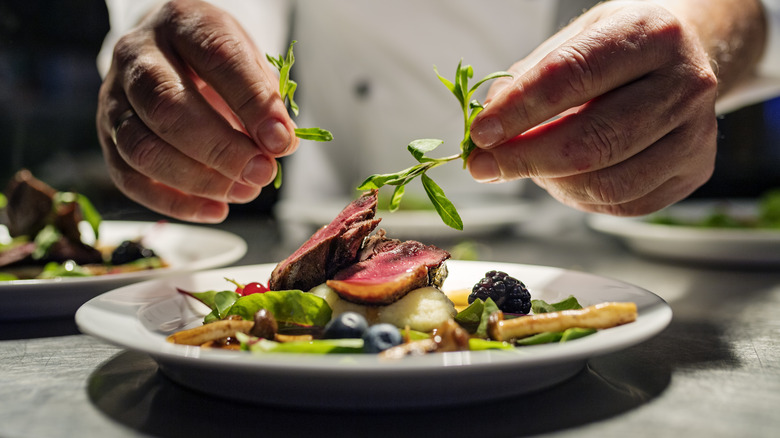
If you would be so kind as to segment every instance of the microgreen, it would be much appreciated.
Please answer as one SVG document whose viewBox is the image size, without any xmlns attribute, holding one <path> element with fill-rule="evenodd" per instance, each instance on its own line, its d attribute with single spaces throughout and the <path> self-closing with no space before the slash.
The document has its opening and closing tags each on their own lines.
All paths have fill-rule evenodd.
<svg viewBox="0 0 780 438">
<path fill-rule="evenodd" d="M 293 52 L 293 46 L 298 41 L 292 41 L 285 56 L 280 55 L 277 57 L 266 55 L 269 62 L 279 70 L 279 89 L 282 99 L 296 117 L 299 113 L 299 108 L 294 99 L 294 94 L 297 88 L 297 83 L 290 78 L 290 72 L 295 60 Z M 331 141 L 333 137 L 330 131 L 315 127 L 313 128 L 296 128 L 294 132 L 297 137 L 304 140 L 323 141 Z M 274 187 L 278 189 L 281 185 L 282 179 L 282 174 L 281 165 L 277 160 L 277 174 L 274 183 Z"/>
<path fill-rule="evenodd" d="M 99 229 L 102 218 L 98 211 L 87 197 L 82 194 L 73 192 L 57 192 L 53 198 L 54 210 L 57 211 L 57 205 L 60 204 L 77 203 L 83 218 L 91 227 L 95 235 L 95 239 L 99 239 Z"/>
<path fill-rule="evenodd" d="M 477 147 L 470 138 L 470 128 L 474 118 L 485 108 L 480 102 L 473 98 L 475 91 L 487 81 L 501 77 L 512 76 L 507 72 L 499 71 L 486 76 L 469 87 L 469 81 L 473 76 L 473 68 L 469 65 L 462 65 L 462 59 L 457 66 L 454 82 L 440 75 L 435 65 L 434 70 L 439 79 L 455 96 L 458 100 L 462 109 L 464 122 L 463 133 L 463 138 L 460 144 L 460 153 L 442 158 L 433 158 L 426 155 L 442 144 L 444 140 L 434 139 L 419 139 L 413 141 L 406 147 L 418 164 L 398 172 L 386 174 L 376 174 L 369 177 L 358 186 L 358 190 L 378 189 L 386 185 L 395 186 L 392 196 L 389 211 L 395 211 L 399 208 L 401 200 L 405 192 L 406 184 L 419 177 L 429 199 L 444 223 L 453 228 L 459 230 L 463 230 L 463 222 L 454 205 L 446 196 L 444 192 L 427 174 L 428 170 L 457 159 L 462 159 L 464 169 L 470 153 Z"/>
</svg>

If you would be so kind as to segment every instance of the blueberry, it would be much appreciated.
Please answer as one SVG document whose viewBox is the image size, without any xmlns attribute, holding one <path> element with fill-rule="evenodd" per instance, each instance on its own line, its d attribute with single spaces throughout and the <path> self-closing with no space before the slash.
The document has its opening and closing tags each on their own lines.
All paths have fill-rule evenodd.
<svg viewBox="0 0 780 438">
<path fill-rule="evenodd" d="M 324 329 L 323 337 L 327 339 L 361 338 L 368 327 L 368 323 L 364 317 L 358 313 L 354 312 L 345 312 L 330 320 Z"/>
<path fill-rule="evenodd" d="M 379 353 L 387 349 L 401 344 L 403 340 L 400 331 L 394 325 L 387 323 L 382 323 L 371 326 L 367 329 L 362 338 L 364 342 L 363 350 L 367 353 Z"/>
</svg>

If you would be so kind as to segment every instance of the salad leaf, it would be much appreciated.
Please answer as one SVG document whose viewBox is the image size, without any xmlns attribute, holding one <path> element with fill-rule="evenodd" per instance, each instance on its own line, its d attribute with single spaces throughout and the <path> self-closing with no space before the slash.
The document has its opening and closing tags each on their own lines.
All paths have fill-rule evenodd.
<svg viewBox="0 0 780 438">
<path fill-rule="evenodd" d="M 488 298 L 484 303 L 484 307 L 483 307 L 479 325 L 478 326 L 475 333 L 478 337 L 484 338 L 488 338 L 488 326 L 489 316 L 493 313 L 499 310 L 498 305 L 491 299 L 493 298 Z"/>
<path fill-rule="evenodd" d="M 10 273 L 0 272 L 0 281 L 10 281 L 19 280 L 18 276 L 15 275 Z"/>
<path fill-rule="evenodd" d="M 469 349 L 472 351 L 476 351 L 493 349 L 514 350 L 514 346 L 507 342 L 490 340 L 481 338 L 469 338 Z"/>
<path fill-rule="evenodd" d="M 470 138 L 470 127 L 476 115 L 484 109 L 483 105 L 472 98 L 479 86 L 490 80 L 511 75 L 510 73 L 501 71 L 489 74 L 469 87 L 469 81 L 473 76 L 473 66 L 463 64 L 462 58 L 456 69 L 455 78 L 452 82 L 440 74 L 434 65 L 434 71 L 442 84 L 455 95 L 460 104 L 463 115 L 463 138 L 460 144 L 460 153 L 442 158 L 433 158 L 426 155 L 442 144 L 443 140 L 433 139 L 424 139 L 414 140 L 408 144 L 407 149 L 419 164 L 396 173 L 371 175 L 358 186 L 358 190 L 378 189 L 385 185 L 392 185 L 396 186 L 393 192 L 390 211 L 396 211 L 404 194 L 403 187 L 419 176 L 430 201 L 444 223 L 453 228 L 459 230 L 463 230 L 463 224 L 455 206 L 446 196 L 441 188 L 427 175 L 427 171 L 445 163 L 461 159 L 465 168 L 469 154 L 477 147 Z"/>
<path fill-rule="evenodd" d="M 536 314 L 553 312 L 557 311 L 581 309 L 582 307 L 574 296 L 570 296 L 567 298 L 555 303 L 548 303 L 542 300 L 532 300 L 532 312 Z"/>
<path fill-rule="evenodd" d="M 51 246 L 57 242 L 60 238 L 61 234 L 53 224 L 49 224 L 39 231 L 34 240 L 36 247 L 32 255 L 32 258 L 38 260 L 45 256 Z"/>
<path fill-rule="evenodd" d="M 0 209 L 5 208 L 7 204 L 8 203 L 7 198 L 3 193 L 0 193 Z"/>
<path fill-rule="evenodd" d="M 51 262 L 46 264 L 38 278 L 45 279 L 50 279 L 60 277 L 86 277 L 91 275 L 84 270 L 81 266 L 72 261 L 67 261 L 63 263 Z"/>
<path fill-rule="evenodd" d="M 561 337 L 560 342 L 564 342 L 576 339 L 587 336 L 593 334 L 597 332 L 597 330 L 592 328 L 584 328 L 574 327 L 566 330 L 562 333 Z"/>
<path fill-rule="evenodd" d="M 316 295 L 298 290 L 289 290 L 285 291 L 272 291 L 239 297 L 225 315 L 238 315 L 247 320 L 252 320 L 256 312 L 261 308 L 269 310 L 274 316 L 280 326 L 324 326 L 331 318 L 332 310 L 324 299 Z"/>
<path fill-rule="evenodd" d="M 561 340 L 563 332 L 543 332 L 516 340 L 515 343 L 522 346 L 535 345 L 557 342 Z"/>
<path fill-rule="evenodd" d="M 277 342 L 270 340 L 257 338 L 240 332 L 235 335 L 241 343 L 241 349 L 256 353 L 294 353 L 317 354 L 338 354 L 359 353 L 363 352 L 363 339 L 319 339 L 308 341 Z"/>
</svg>

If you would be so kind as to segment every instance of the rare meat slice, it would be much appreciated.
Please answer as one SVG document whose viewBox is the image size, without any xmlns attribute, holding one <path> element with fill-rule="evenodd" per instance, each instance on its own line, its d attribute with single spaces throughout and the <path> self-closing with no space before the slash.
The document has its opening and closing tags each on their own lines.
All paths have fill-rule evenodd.
<svg viewBox="0 0 780 438">
<path fill-rule="evenodd" d="M 329 224 L 321 228 L 295 252 L 276 266 L 269 281 L 270 290 L 286 290 L 293 289 L 308 290 L 324 282 L 336 272 L 356 262 L 357 255 L 365 238 L 370 234 L 382 219 L 375 218 L 377 203 L 377 192 L 375 190 L 366 193 L 351 203 Z"/>
<path fill-rule="evenodd" d="M 446 276 L 445 260 L 451 256 L 448 252 L 432 245 L 426 245 L 416 241 L 402 241 L 385 238 L 382 229 L 376 235 L 371 237 L 361 253 L 359 262 L 340 271 L 332 279 L 327 281 L 327 285 L 336 291 L 341 298 L 352 302 L 369 305 L 387 305 L 401 298 L 412 290 L 431 285 L 440 286 Z"/>
<path fill-rule="evenodd" d="M 36 247 L 35 243 L 31 242 L 28 242 L 13 246 L 0 252 L 0 267 L 3 267 L 29 261 Z"/>
<path fill-rule="evenodd" d="M 9 233 L 12 237 L 23 236 L 35 236 L 48 222 L 52 208 L 53 200 L 56 190 L 34 177 L 30 171 L 23 169 L 16 173 L 6 189 L 6 195 L 8 199 L 6 210 L 8 221 L 7 225 Z"/>
</svg>

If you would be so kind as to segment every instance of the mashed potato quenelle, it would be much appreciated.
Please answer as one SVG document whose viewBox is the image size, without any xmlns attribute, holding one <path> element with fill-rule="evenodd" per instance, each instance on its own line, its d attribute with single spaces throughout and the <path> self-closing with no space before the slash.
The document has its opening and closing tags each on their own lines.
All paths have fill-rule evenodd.
<svg viewBox="0 0 780 438">
<path fill-rule="evenodd" d="M 309 292 L 324 298 L 332 310 L 333 317 L 348 311 L 356 312 L 366 317 L 369 323 L 373 324 L 382 323 L 389 323 L 401 328 L 408 326 L 410 329 L 425 332 L 429 332 L 455 316 L 457 312 L 454 305 L 443 291 L 434 287 L 424 287 L 412 291 L 398 301 L 386 306 L 367 306 L 349 302 L 340 298 L 336 292 L 326 285 L 322 284 L 314 288 Z"/>
</svg>

